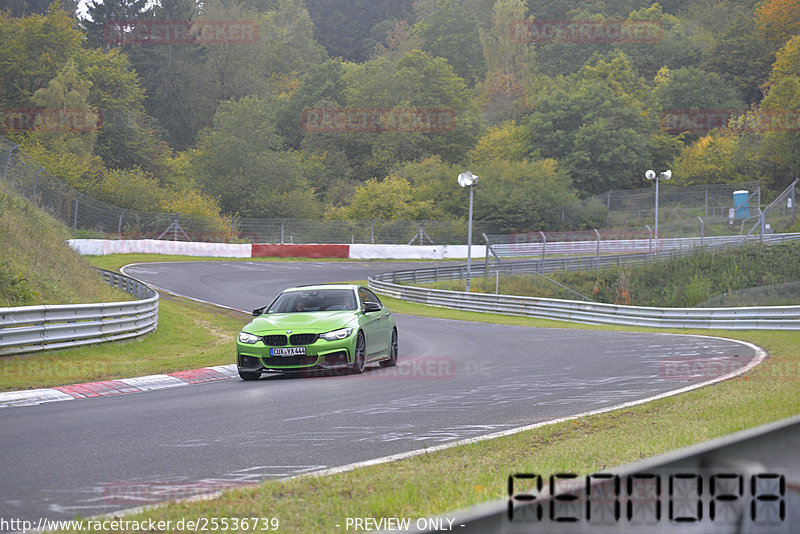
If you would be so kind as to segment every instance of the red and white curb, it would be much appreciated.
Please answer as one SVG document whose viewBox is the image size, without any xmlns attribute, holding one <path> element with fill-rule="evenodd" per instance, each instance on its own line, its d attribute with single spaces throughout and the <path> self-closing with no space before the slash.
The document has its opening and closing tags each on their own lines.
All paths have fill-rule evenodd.
<svg viewBox="0 0 800 534">
<path fill-rule="evenodd" d="M 68 385 L 51 388 L 6 392 L 0 393 L 0 408 L 12 406 L 31 406 L 51 402 L 107 396 L 162 389 L 225 380 L 238 377 L 236 364 L 221 366 L 215 366 L 191 370 L 122 379 Z"/>
</svg>

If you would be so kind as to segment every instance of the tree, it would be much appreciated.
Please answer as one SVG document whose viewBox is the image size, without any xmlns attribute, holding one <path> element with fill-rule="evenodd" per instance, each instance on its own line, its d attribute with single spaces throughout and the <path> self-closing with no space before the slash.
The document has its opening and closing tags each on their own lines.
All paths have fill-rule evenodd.
<svg viewBox="0 0 800 534">
<path fill-rule="evenodd" d="M 673 71 L 663 68 L 656 77 L 654 93 L 663 109 L 681 113 L 691 110 L 700 110 L 711 113 L 730 112 L 738 113 L 744 111 L 744 105 L 733 88 L 728 86 L 722 78 L 715 73 L 709 73 L 694 67 L 683 67 Z M 689 133 L 684 139 L 696 140 L 700 133 Z"/>
<path fill-rule="evenodd" d="M 526 133 L 527 152 L 532 159 L 555 158 L 564 172 L 568 174 L 582 195 L 590 195 L 613 189 L 625 189 L 641 186 L 641 169 L 664 165 L 672 159 L 673 143 L 661 134 L 656 111 L 646 84 L 636 73 L 624 55 L 614 55 L 610 61 L 599 58 L 580 72 L 566 78 L 558 89 L 539 95 L 534 102 L 534 111 L 521 124 Z"/>
<path fill-rule="evenodd" d="M 640 23 L 644 21 L 661 25 L 661 34 L 653 41 L 625 43 L 620 43 L 618 49 L 626 53 L 638 72 L 643 76 L 650 79 L 663 67 L 674 69 L 682 67 L 696 66 L 701 53 L 707 46 L 707 36 L 687 20 L 664 11 L 659 3 L 654 3 L 648 7 L 639 9 L 631 12 L 628 18 L 628 23 Z"/>
<path fill-rule="evenodd" d="M 374 108 L 386 110 L 417 110 L 431 113 L 432 125 L 409 129 L 391 128 L 379 133 L 363 132 L 348 134 L 343 138 L 349 143 L 364 143 L 370 147 L 371 155 L 359 171 L 364 175 L 386 175 L 399 163 L 438 154 L 448 161 L 454 162 L 462 159 L 474 142 L 475 113 L 470 94 L 464 82 L 443 58 L 435 58 L 425 52 L 417 50 L 408 53 L 396 60 L 388 57 L 379 57 L 360 65 L 346 64 L 343 76 L 345 105 L 351 109 Z"/>
<path fill-rule="evenodd" d="M 296 87 L 280 101 L 276 115 L 276 122 L 279 133 L 286 139 L 290 147 L 299 148 L 306 134 L 303 130 L 302 117 L 305 110 L 323 107 L 341 107 L 344 103 L 343 91 L 344 85 L 342 78 L 343 72 L 343 63 L 339 60 L 329 60 L 323 63 L 311 65 L 306 72 L 301 75 L 297 81 Z"/>
<path fill-rule="evenodd" d="M 556 222 L 556 215 L 553 208 L 578 200 L 567 174 L 559 170 L 555 160 L 546 160 L 520 161 L 492 160 L 476 166 L 475 173 L 485 178 L 475 192 L 475 220 L 490 222 L 497 226 L 497 231 L 504 232 L 528 231 L 552 227 Z"/>
<path fill-rule="evenodd" d="M 197 131 L 201 128 L 204 116 L 198 108 L 197 90 L 193 90 L 195 78 L 194 72 L 205 60 L 205 50 L 201 47 L 189 44 L 164 42 L 156 44 L 135 44 L 135 49 L 128 52 L 131 61 L 146 92 L 144 106 L 148 115 L 157 119 L 158 125 L 164 133 L 164 137 L 171 147 L 177 150 L 184 150 L 195 143 Z M 153 21 L 165 23 L 190 22 L 198 17 L 198 4 L 193 0 L 162 0 L 153 9 Z"/>
<path fill-rule="evenodd" d="M 746 147 L 741 144 L 739 137 L 732 132 L 712 132 L 684 148 L 672 166 L 673 172 L 677 184 L 686 185 L 716 183 L 739 183 L 756 179 L 756 175 L 752 174 L 745 164 L 745 158 L 754 154 L 745 152 Z"/>
<path fill-rule="evenodd" d="M 376 46 L 384 40 L 385 36 L 372 32 L 375 27 L 388 20 L 405 20 L 410 21 L 413 16 L 412 5 L 414 0 L 307 0 L 306 4 L 314 25 L 314 37 L 325 49 L 330 57 L 359 62 L 367 60 Z"/>
<path fill-rule="evenodd" d="M 249 20 L 256 21 L 258 26 L 258 42 L 238 42 L 220 43 L 203 47 L 203 57 L 199 64 L 190 63 L 191 82 L 187 96 L 193 99 L 194 114 L 199 116 L 199 123 L 204 126 L 209 124 L 219 102 L 238 99 L 250 95 L 256 95 L 262 98 L 272 97 L 289 91 L 299 75 L 311 66 L 324 60 L 324 50 L 313 40 L 313 27 L 310 16 L 304 8 L 301 0 L 280 0 L 276 11 L 255 13 L 234 2 L 230 3 L 214 0 L 208 4 L 200 20 Z"/>
<path fill-rule="evenodd" d="M 470 161 L 478 164 L 496 159 L 515 161 L 524 160 L 526 147 L 524 129 L 519 127 L 513 120 L 500 125 L 491 127 L 479 138 L 474 148 L 470 151 L 469 156 Z"/>
<path fill-rule="evenodd" d="M 423 49 L 433 56 L 445 58 L 452 67 L 455 72 L 471 86 L 484 77 L 486 72 L 486 64 L 484 59 L 479 37 L 477 20 L 469 11 L 462 9 L 458 2 L 454 0 L 438 0 L 435 11 L 426 18 L 417 23 L 414 29 L 423 42 Z"/>
<path fill-rule="evenodd" d="M 771 166 L 771 176 L 777 188 L 783 188 L 798 176 L 798 170 L 800 163 L 800 133 L 797 126 L 800 113 L 800 34 L 788 40 L 778 52 L 767 86 L 768 90 L 758 110 L 750 113 L 743 120 L 751 119 L 760 129 L 759 134 L 763 134 L 763 162 Z"/>
<path fill-rule="evenodd" d="M 566 173 L 559 170 L 555 160 L 510 161 L 500 158 L 473 162 L 469 169 L 482 177 L 475 191 L 475 219 L 490 224 L 499 232 L 523 231 L 553 227 L 560 216 L 553 208 L 575 201 L 577 196 Z M 467 191 L 458 187 L 456 177 L 464 170 L 462 166 L 450 165 L 435 156 L 416 162 L 408 163 L 399 168 L 396 173 L 410 182 L 417 199 L 431 199 L 437 212 L 450 219 L 466 219 L 468 215 Z"/>
<path fill-rule="evenodd" d="M 525 18 L 527 7 L 524 0 L 499 0 L 494 7 L 494 26 L 489 30 L 479 30 L 484 58 L 488 68 L 485 82 L 479 86 L 483 93 L 484 116 L 492 123 L 518 118 L 530 110 L 528 100 L 535 69 L 535 51 L 532 43 L 520 42 L 513 39 L 510 29 L 513 24 L 531 21 L 533 17 Z"/>
<path fill-rule="evenodd" d="M 402 177 L 392 174 L 380 181 L 374 178 L 370 179 L 356 189 L 352 200 L 349 205 L 329 209 L 326 213 L 326 218 L 333 219 L 374 219 L 397 220 L 417 220 L 430 218 L 433 212 L 433 204 L 431 200 L 415 198 L 414 192 L 409 182 Z"/>
<path fill-rule="evenodd" d="M 198 148 L 191 152 L 191 165 L 206 195 L 219 199 L 221 208 L 225 213 L 251 217 L 312 217 L 320 211 L 315 195 L 304 173 L 304 163 L 301 156 L 295 152 L 284 150 L 283 140 L 275 131 L 275 108 L 269 100 L 253 96 L 248 96 L 237 100 L 223 102 L 218 108 L 211 126 L 201 131 Z"/>
<path fill-rule="evenodd" d="M 800 32 L 800 0 L 767 0 L 756 9 L 756 25 L 762 37 L 774 45 L 779 46 Z"/>
<path fill-rule="evenodd" d="M 737 90 L 740 99 L 747 104 L 759 102 L 763 95 L 759 87 L 768 76 L 775 55 L 773 49 L 760 36 L 755 30 L 755 22 L 751 14 L 742 14 L 737 17 L 730 27 L 717 36 L 702 53 L 699 68 L 716 73 Z"/>
<path fill-rule="evenodd" d="M 126 169 L 138 167 L 155 176 L 161 176 L 164 170 L 164 159 L 169 156 L 169 147 L 164 143 L 153 119 L 145 113 L 143 104 L 145 95 L 135 71 L 131 67 L 125 55 L 116 50 L 105 52 L 96 49 L 85 50 L 74 58 L 81 74 L 91 82 L 88 101 L 91 107 L 98 110 L 102 119 L 102 126 L 97 138 L 95 153 L 101 156 L 106 166 L 111 168 Z"/>
<path fill-rule="evenodd" d="M 62 110 L 67 113 L 84 115 L 81 126 L 89 127 L 84 130 L 68 131 L 63 130 L 55 131 L 44 131 L 41 125 L 37 125 L 37 131 L 28 134 L 28 143 L 33 144 L 39 144 L 50 149 L 69 152 L 82 157 L 90 156 L 93 152 L 99 126 L 99 116 L 92 110 L 88 103 L 89 92 L 92 85 L 91 81 L 81 77 L 73 60 L 68 60 L 64 67 L 59 71 L 54 79 L 45 87 L 38 89 L 33 96 L 33 103 L 41 108 L 49 110 Z"/>
<path fill-rule="evenodd" d="M 5 108 L 24 108 L 31 107 L 31 98 L 36 90 L 46 85 L 53 79 L 69 58 L 78 54 L 81 49 L 82 33 L 73 27 L 73 22 L 65 11 L 59 9 L 55 7 L 43 15 L 34 14 L 21 18 L 10 18 L 0 12 L 0 93 L 0 101 Z"/>
<path fill-rule="evenodd" d="M 86 38 L 88 46 L 108 51 L 114 48 L 123 48 L 127 51 L 131 51 L 131 45 L 124 45 L 115 38 L 123 29 L 118 23 L 127 24 L 133 22 L 140 22 L 152 20 L 152 11 L 148 6 L 148 0 L 96 0 L 86 6 L 88 17 L 81 19 L 81 25 L 86 29 Z"/>
</svg>

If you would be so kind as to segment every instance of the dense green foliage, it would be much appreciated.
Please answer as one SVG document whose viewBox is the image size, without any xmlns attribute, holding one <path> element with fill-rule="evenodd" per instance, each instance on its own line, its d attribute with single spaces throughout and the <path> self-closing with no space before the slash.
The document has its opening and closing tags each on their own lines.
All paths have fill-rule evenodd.
<svg viewBox="0 0 800 534">
<path fill-rule="evenodd" d="M 91 3 L 77 16 L 74 2 L 59 0 L 53 3 L 11 1 L 0 5 L 0 109 L 62 109 L 96 111 L 103 120 L 96 132 L 19 130 L 0 120 L 0 133 L 21 142 L 46 168 L 79 190 L 127 208 L 175 209 L 177 199 L 191 199 L 189 212 L 217 217 L 429 217 L 458 220 L 466 214 L 454 177 L 467 168 L 483 176 L 476 197 L 476 217 L 506 231 L 548 228 L 547 211 L 560 204 L 613 189 L 648 187 L 641 175 L 646 168 L 673 168 L 676 185 L 761 180 L 768 189 L 781 190 L 797 176 L 800 135 L 796 128 L 760 128 L 764 118 L 800 112 L 800 0 L 666 0 L 648 5 L 630 0 L 583 1 L 505 0 L 178 0 L 109 0 Z M 254 40 L 221 39 L 192 43 L 165 40 L 124 42 L 109 38 L 109 23 L 120 20 L 152 24 L 245 24 L 257 31 Z M 452 120 L 438 127 L 393 128 L 384 116 L 379 128 L 314 129 L 304 122 L 305 113 L 336 109 L 402 112 L 444 110 Z M 651 39 L 536 40 L 528 33 L 535 24 L 557 21 L 593 21 L 617 28 L 646 24 L 658 30 Z M 674 111 L 726 111 L 731 121 L 704 127 L 686 123 L 667 130 L 662 113 Z M 140 196 L 117 186 L 128 181 L 132 191 L 147 183 L 151 193 Z"/>
</svg>

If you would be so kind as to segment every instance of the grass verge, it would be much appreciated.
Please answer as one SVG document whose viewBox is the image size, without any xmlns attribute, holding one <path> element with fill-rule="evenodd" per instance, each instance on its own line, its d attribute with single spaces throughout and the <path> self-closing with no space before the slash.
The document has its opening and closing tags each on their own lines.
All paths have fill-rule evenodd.
<svg viewBox="0 0 800 534">
<path fill-rule="evenodd" d="M 41 388 L 75 383 L 131 377 L 234 363 L 233 339 L 248 319 L 244 314 L 161 293 L 158 328 L 155 332 L 138 339 L 115 343 L 104 343 L 82 348 L 4 357 L 0 358 L 0 391 Z"/>
<path fill-rule="evenodd" d="M 65 242 L 69 237 L 69 231 L 51 216 L 33 205 L 29 201 L 10 193 L 7 183 L 0 182 L 0 307 L 11 307 L 50 304 L 70 304 L 123 301 L 132 299 L 129 294 L 106 285 L 85 260 L 69 249 Z"/>
</svg>

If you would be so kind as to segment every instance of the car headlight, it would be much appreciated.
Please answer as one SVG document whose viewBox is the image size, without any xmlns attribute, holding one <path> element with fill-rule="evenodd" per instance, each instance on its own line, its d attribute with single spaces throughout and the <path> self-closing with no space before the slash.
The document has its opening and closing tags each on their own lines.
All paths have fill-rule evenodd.
<svg viewBox="0 0 800 534">
<path fill-rule="evenodd" d="M 242 343 L 253 344 L 261 340 L 262 339 L 258 336 L 244 332 L 240 332 L 238 336 L 238 341 Z"/>
<path fill-rule="evenodd" d="M 345 339 L 351 335 L 353 331 L 353 328 L 344 328 L 340 329 L 321 334 L 320 337 L 321 338 L 328 341 L 332 341 Z"/>
</svg>

